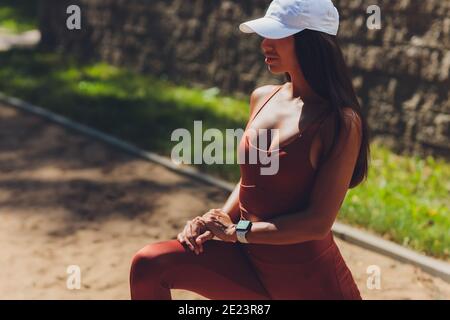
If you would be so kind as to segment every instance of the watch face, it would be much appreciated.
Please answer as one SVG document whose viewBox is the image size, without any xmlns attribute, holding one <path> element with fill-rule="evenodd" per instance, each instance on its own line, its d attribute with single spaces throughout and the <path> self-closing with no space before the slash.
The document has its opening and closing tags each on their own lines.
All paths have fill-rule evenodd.
<svg viewBox="0 0 450 320">
<path fill-rule="evenodd" d="M 237 225 L 236 228 L 236 230 L 247 230 L 251 222 L 248 220 L 240 220 Z"/>
</svg>

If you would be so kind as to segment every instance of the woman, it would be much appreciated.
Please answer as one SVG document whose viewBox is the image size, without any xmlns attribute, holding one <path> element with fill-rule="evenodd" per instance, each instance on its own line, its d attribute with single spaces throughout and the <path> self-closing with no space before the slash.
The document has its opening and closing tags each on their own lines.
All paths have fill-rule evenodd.
<svg viewBox="0 0 450 320">
<path fill-rule="evenodd" d="M 367 176 L 369 150 L 367 128 L 340 50 L 336 40 L 339 16 L 330 0 L 275 0 L 270 5 L 264 17 L 240 24 L 242 32 L 255 32 L 264 38 L 261 45 L 269 70 L 275 74 L 284 73 L 288 81 L 280 86 L 265 86 L 255 89 L 250 98 L 250 118 L 238 149 L 245 154 L 253 147 L 260 152 L 278 156 L 279 168 L 275 175 L 264 175 L 260 173 L 261 164 L 241 164 L 241 179 L 223 207 L 212 210 L 188 222 L 176 240 L 162 241 L 148 245 L 139 251 L 133 259 L 130 278 L 132 299 L 171 299 L 171 288 L 190 290 L 211 299 L 362 299 L 348 267 L 345 263 L 333 238 L 331 228 L 348 189 L 361 183 Z M 257 142 L 247 133 L 254 129 L 276 129 L 275 139 L 269 138 L 269 148 L 257 148 Z"/>
</svg>

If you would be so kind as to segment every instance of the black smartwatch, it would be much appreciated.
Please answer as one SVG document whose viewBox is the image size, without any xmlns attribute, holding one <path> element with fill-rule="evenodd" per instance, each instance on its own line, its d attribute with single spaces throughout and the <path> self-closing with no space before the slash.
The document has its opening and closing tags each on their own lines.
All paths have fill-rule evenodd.
<svg viewBox="0 0 450 320">
<path fill-rule="evenodd" d="M 248 242 L 245 236 L 246 236 L 246 233 L 251 229 L 252 223 L 251 221 L 247 220 L 239 220 L 238 225 L 237 223 L 236 228 L 237 240 L 242 243 L 248 243 Z"/>
</svg>

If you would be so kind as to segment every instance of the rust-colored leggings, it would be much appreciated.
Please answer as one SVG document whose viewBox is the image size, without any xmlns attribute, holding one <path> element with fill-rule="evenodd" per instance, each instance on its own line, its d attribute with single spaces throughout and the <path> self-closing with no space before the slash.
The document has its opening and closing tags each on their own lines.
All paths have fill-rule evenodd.
<svg viewBox="0 0 450 320">
<path fill-rule="evenodd" d="M 256 260 L 251 258 L 241 243 L 233 243 L 216 240 L 208 240 L 203 244 L 204 252 L 197 255 L 185 245 L 175 239 L 150 244 L 141 249 L 134 257 L 131 266 L 130 279 L 131 299 L 140 299 L 165 300 L 171 299 L 171 289 L 182 289 L 191 291 L 213 300 L 227 300 L 234 299 L 238 300 L 299 299 L 362 299 L 349 270 L 345 264 L 334 241 L 332 245 L 316 258 L 305 263 L 297 264 L 274 264 Z"/>
</svg>

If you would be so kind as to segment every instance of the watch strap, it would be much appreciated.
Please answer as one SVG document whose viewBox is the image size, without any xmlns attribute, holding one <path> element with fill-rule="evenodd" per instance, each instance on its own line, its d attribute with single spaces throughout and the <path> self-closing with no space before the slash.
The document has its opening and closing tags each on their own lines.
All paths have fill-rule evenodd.
<svg viewBox="0 0 450 320">
<path fill-rule="evenodd" d="M 247 234 L 248 230 L 243 231 L 241 230 L 237 230 L 236 232 L 238 241 L 242 243 L 248 243 L 247 239 L 246 238 L 246 232 Z"/>
</svg>

